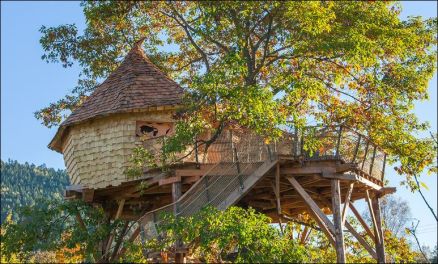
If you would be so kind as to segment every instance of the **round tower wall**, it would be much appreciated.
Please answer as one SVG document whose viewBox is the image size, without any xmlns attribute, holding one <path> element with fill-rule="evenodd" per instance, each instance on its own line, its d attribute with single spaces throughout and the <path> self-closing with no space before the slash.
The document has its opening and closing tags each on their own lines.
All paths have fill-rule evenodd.
<svg viewBox="0 0 438 264">
<path fill-rule="evenodd" d="M 97 119 L 72 126 L 64 139 L 63 151 L 65 163 L 70 179 L 72 185 L 80 185 L 84 188 L 104 188 L 110 186 L 116 186 L 129 180 L 123 172 L 129 167 L 129 160 L 133 150 L 140 141 L 138 133 L 138 124 L 156 124 L 160 133 L 164 124 L 170 125 L 174 122 L 171 111 L 158 111 L 156 112 L 117 114 Z"/>
</svg>

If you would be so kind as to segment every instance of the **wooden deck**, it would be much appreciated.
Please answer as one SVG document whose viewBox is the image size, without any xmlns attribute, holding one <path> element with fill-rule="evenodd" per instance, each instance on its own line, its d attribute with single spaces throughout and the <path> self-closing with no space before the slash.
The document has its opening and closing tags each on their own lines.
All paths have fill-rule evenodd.
<svg viewBox="0 0 438 264">
<path fill-rule="evenodd" d="M 329 207 L 326 202 L 331 200 L 330 179 L 340 179 L 341 193 L 346 193 L 354 181 L 354 186 L 351 196 L 351 201 L 366 198 L 366 189 L 384 194 L 395 192 L 395 188 L 384 187 L 383 182 L 376 179 L 360 169 L 360 165 L 353 163 L 346 163 L 338 159 L 311 160 L 305 161 L 295 159 L 291 156 L 283 156 L 279 158 L 280 184 L 280 194 L 281 214 L 294 217 L 307 211 L 307 207 L 287 178 L 293 176 L 318 204 L 320 208 L 329 213 Z M 66 197 L 70 199 L 79 198 L 91 203 L 101 204 L 114 217 L 118 208 L 117 201 L 125 200 L 125 204 L 121 218 L 128 220 L 136 220 L 146 212 L 153 210 L 172 203 L 172 182 L 182 182 L 182 193 L 184 193 L 208 171 L 215 164 L 201 164 L 198 169 L 195 163 L 188 163 L 174 168 L 169 174 L 158 171 L 150 171 L 145 179 L 131 181 L 115 187 L 92 190 L 69 187 L 66 192 Z M 274 221 L 278 221 L 277 202 L 275 191 L 275 170 L 270 170 L 237 204 L 238 206 L 251 207 L 270 216 Z M 345 197 L 341 197 L 344 203 Z"/>
</svg>

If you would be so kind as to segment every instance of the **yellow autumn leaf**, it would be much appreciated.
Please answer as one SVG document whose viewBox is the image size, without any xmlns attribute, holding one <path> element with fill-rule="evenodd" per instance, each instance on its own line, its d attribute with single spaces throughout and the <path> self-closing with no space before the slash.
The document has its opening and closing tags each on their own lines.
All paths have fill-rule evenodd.
<svg viewBox="0 0 438 264">
<path fill-rule="evenodd" d="M 420 182 L 420 185 L 427 190 L 429 190 L 428 186 L 423 182 Z"/>
</svg>

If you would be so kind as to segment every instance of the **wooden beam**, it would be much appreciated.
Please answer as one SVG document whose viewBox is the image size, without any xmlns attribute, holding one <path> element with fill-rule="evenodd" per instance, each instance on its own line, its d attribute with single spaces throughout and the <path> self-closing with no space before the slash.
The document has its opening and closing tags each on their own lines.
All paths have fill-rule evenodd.
<svg viewBox="0 0 438 264">
<path fill-rule="evenodd" d="M 341 208 L 340 187 L 340 183 L 338 179 L 331 179 L 332 201 L 332 205 L 333 219 L 335 231 L 335 241 L 336 247 L 335 247 L 337 258 L 337 263 L 345 263 L 345 247 L 343 235 L 342 217 L 341 212 Z"/>
<path fill-rule="evenodd" d="M 342 212 L 342 225 L 344 225 L 346 218 L 347 212 L 349 205 L 353 189 L 354 185 L 354 182 L 351 182 L 349 185 L 347 192 L 345 197 L 344 204 Z"/>
<path fill-rule="evenodd" d="M 315 221 L 316 220 L 320 220 L 319 221 L 322 226 L 320 227 L 324 230 L 327 230 L 329 235 L 328 237 L 334 240 L 333 237 L 334 232 L 335 234 L 335 228 L 334 226 L 327 217 L 321 210 L 319 207 L 307 193 L 296 180 L 295 178 L 291 177 L 288 178 L 292 185 L 299 194 L 308 206 L 311 212 L 313 212 L 316 217 Z"/>
<path fill-rule="evenodd" d="M 378 195 L 379 197 L 383 197 L 384 195 L 391 194 L 396 192 L 396 187 L 383 187 L 383 188 L 379 190 Z"/>
<path fill-rule="evenodd" d="M 178 177 L 185 177 L 198 176 L 202 176 L 209 170 L 207 169 L 178 169 L 176 170 L 175 171 L 175 176 Z"/>
<path fill-rule="evenodd" d="M 327 173 L 323 173 L 323 175 L 322 176 L 326 178 L 333 178 L 341 180 L 352 181 L 357 181 L 369 187 L 379 191 L 379 189 L 380 191 L 383 187 L 361 176 L 360 176 L 353 174 L 345 174 Z"/>
<path fill-rule="evenodd" d="M 358 181 L 374 189 L 375 190 L 380 191 L 383 187 L 369 180 L 364 177 L 360 176 L 357 176 L 357 181 Z"/>
<path fill-rule="evenodd" d="M 336 246 L 335 241 L 335 239 L 332 232 L 330 230 L 326 225 L 322 219 L 309 207 L 306 207 L 309 209 L 307 210 L 304 209 L 300 211 L 302 212 L 306 211 L 317 223 L 325 234 L 332 246 L 334 247 Z"/>
<path fill-rule="evenodd" d="M 84 202 L 88 202 L 89 203 L 93 201 L 94 197 L 94 189 L 84 189 L 82 193 L 82 198 Z"/>
<path fill-rule="evenodd" d="M 370 254 L 373 258 L 377 260 L 377 256 L 375 251 L 368 243 L 354 228 L 347 220 L 345 223 L 345 225 L 348 230 L 358 241 Z"/>
<path fill-rule="evenodd" d="M 123 208 L 125 203 L 125 199 L 121 199 L 123 200 L 120 200 L 117 212 L 115 216 L 114 220 L 118 220 L 121 216 L 123 211 Z M 107 241 L 105 253 L 109 252 L 114 237 L 114 233 L 112 233 L 109 238 L 108 243 Z"/>
<path fill-rule="evenodd" d="M 335 173 L 336 171 L 336 169 L 335 168 L 327 167 L 317 167 L 309 166 L 307 167 L 293 167 L 283 168 L 281 172 L 282 172 L 283 175 L 298 175 L 317 174 L 321 174 L 324 172 L 330 173 Z"/>
<path fill-rule="evenodd" d="M 332 173 L 342 173 L 348 171 L 352 171 L 358 168 L 358 165 L 355 163 L 346 163 L 344 164 L 332 164 L 334 165 L 327 164 L 327 166 L 316 165 L 311 165 L 304 167 L 290 167 L 282 168 L 282 174 L 289 175 L 296 175 L 317 174 L 322 174 L 323 172 Z"/>
<path fill-rule="evenodd" d="M 379 243 L 376 243 L 376 251 L 379 264 L 380 263 L 385 263 L 385 258 L 384 237 L 382 227 L 380 204 L 379 203 L 378 196 L 377 198 L 376 196 L 372 198 L 372 203 L 374 211 L 374 213 L 376 221 L 376 229 L 377 233 L 381 239 L 380 239 Z"/>
<path fill-rule="evenodd" d="M 184 177 L 182 178 L 182 182 L 185 184 L 189 184 L 197 182 L 201 177 L 199 176 L 191 176 L 189 177 Z"/>
<path fill-rule="evenodd" d="M 158 184 L 159 186 L 171 184 L 178 182 L 181 182 L 181 177 L 179 176 L 174 176 L 176 177 L 171 177 L 163 179 L 161 179 L 159 180 L 159 184 Z"/>
<path fill-rule="evenodd" d="M 359 221 L 366 232 L 370 237 L 373 241 L 375 241 L 375 237 L 373 233 L 366 222 L 365 221 L 361 216 L 360 214 L 353 204 L 354 203 L 350 203 L 349 205 L 351 210 Z"/>
<path fill-rule="evenodd" d="M 365 199 L 368 205 L 370 214 L 374 229 L 375 241 L 376 245 L 377 245 L 381 242 L 381 238 L 379 233 L 378 230 L 378 226 L 376 217 L 374 211 L 373 206 L 370 195 L 368 190 L 366 190 L 366 199 Z"/>
</svg>

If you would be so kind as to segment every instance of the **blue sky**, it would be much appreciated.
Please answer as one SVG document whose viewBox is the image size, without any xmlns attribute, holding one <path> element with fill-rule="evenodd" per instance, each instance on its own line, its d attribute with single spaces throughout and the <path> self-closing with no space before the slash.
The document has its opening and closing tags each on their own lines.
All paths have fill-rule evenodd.
<svg viewBox="0 0 438 264">
<path fill-rule="evenodd" d="M 40 59 L 43 52 L 39 42 L 40 34 L 38 30 L 41 25 L 52 26 L 69 23 L 75 23 L 81 31 L 86 26 L 79 2 L 1 2 L 1 160 L 13 159 L 23 162 L 30 162 L 56 168 L 65 168 L 61 154 L 48 150 L 47 145 L 56 132 L 56 128 L 48 129 L 40 124 L 33 116 L 33 112 L 62 97 L 73 88 L 76 83 L 79 72 L 79 68 L 75 66 L 67 69 L 58 64 L 48 64 Z M 399 185 L 401 178 L 389 167 L 386 172 L 386 176 L 390 181 L 390 185 L 398 187 L 397 195 L 403 199 L 409 202 L 413 217 L 420 219 L 419 232 L 419 237 L 422 244 L 433 246 L 437 241 L 437 224 L 417 193 L 413 194 Z M 421 120 L 430 122 L 432 131 L 437 131 L 437 76 L 436 73 L 429 86 L 430 96 L 430 101 L 417 103 L 415 111 Z M 412 15 L 417 15 L 425 17 L 437 17 L 437 2 L 403 2 L 402 18 Z M 436 211 L 437 207 L 437 175 L 423 175 L 422 180 L 429 186 L 429 190 L 424 190 L 425 195 Z"/>
</svg>

